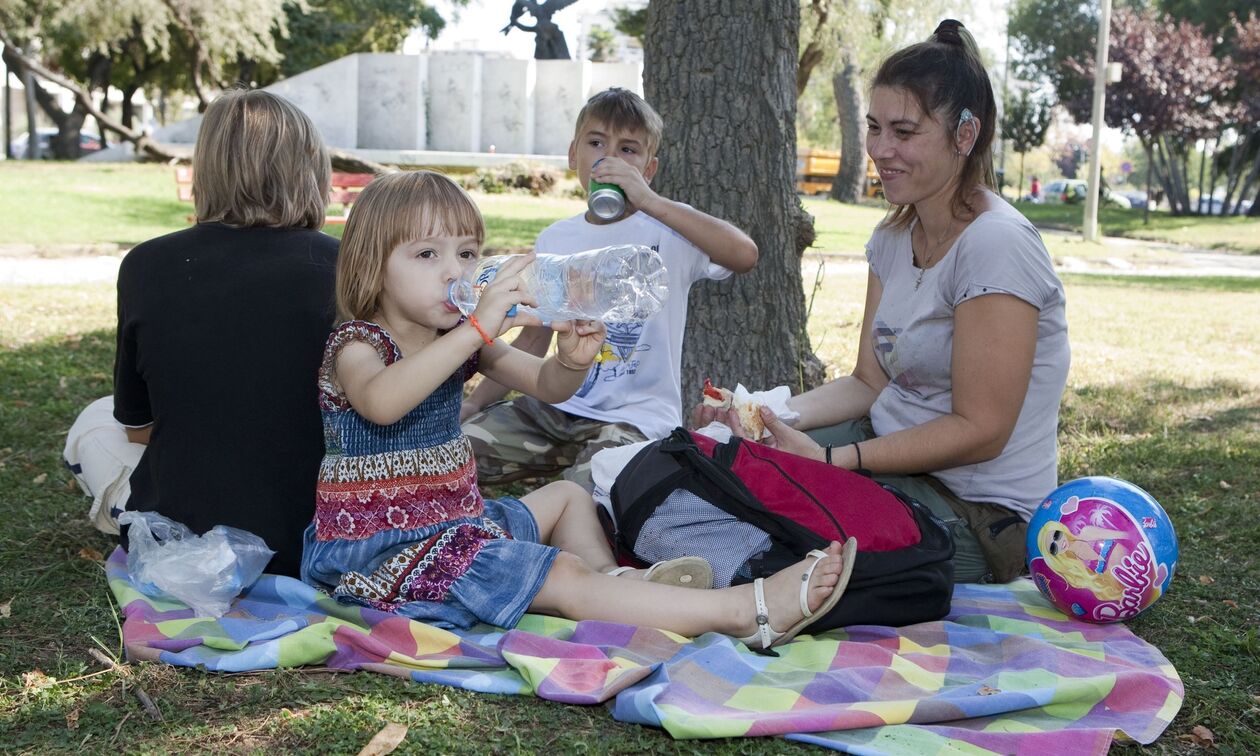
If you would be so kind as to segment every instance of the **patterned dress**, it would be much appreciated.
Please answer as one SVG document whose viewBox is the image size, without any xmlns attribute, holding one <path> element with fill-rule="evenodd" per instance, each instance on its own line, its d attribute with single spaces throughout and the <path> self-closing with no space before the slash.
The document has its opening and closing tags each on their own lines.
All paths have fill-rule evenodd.
<svg viewBox="0 0 1260 756">
<path fill-rule="evenodd" d="M 342 347 L 359 340 L 372 346 L 387 366 L 403 358 L 400 351 L 384 328 L 366 321 L 346 321 L 330 335 L 318 377 L 326 450 L 318 477 L 315 519 L 305 532 L 302 579 L 343 601 L 397 613 L 444 627 L 468 627 L 479 621 L 503 627 L 513 627 L 541 587 L 558 550 L 539 544 L 537 523 L 518 499 L 484 500 L 478 488 L 470 441 L 460 429 L 459 414 L 463 383 L 477 370 L 476 354 L 405 417 L 387 427 L 374 424 L 355 412 L 335 381 L 334 363 Z"/>
</svg>

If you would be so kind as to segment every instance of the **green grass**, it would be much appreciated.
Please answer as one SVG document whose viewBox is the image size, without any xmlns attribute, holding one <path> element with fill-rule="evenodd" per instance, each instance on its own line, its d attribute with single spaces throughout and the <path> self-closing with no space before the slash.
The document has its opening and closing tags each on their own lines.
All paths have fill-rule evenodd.
<svg viewBox="0 0 1260 756">
<path fill-rule="evenodd" d="M 1099 209 L 1099 223 L 1104 235 L 1116 236 L 1186 245 L 1202 248 L 1256 254 L 1260 254 L 1260 219 L 1241 216 L 1222 217 L 1208 216 L 1173 216 L 1164 212 L 1151 212 L 1149 224 L 1144 221 L 1144 213 L 1140 210 L 1104 207 Z M 1079 232 L 1083 228 L 1083 205 L 1045 204 L 1020 203 L 1015 205 L 1038 226 L 1059 228 Z"/>
<path fill-rule="evenodd" d="M 6 224 L 3 244 L 29 244 L 45 250 L 63 245 L 114 244 L 127 248 L 144 240 L 187 227 L 193 204 L 177 200 L 173 169 L 163 165 L 0 161 L 0 207 L 13 222 Z M 533 198 L 526 195 L 489 195 L 477 193 L 474 197 L 486 216 L 488 250 L 531 248 L 538 233 L 555 220 L 574 215 L 585 206 L 580 200 L 560 197 Z M 345 226 L 331 224 L 323 230 L 339 239 Z"/>
<path fill-rule="evenodd" d="M 332 675 L 303 670 L 228 677 L 146 663 L 76 681 L 103 668 L 87 651 L 100 645 L 120 655 L 115 613 L 97 558 L 113 545 L 85 521 L 87 502 L 74 490 L 59 458 L 67 429 L 82 406 L 111 389 L 115 292 L 111 283 L 63 287 L 0 287 L 0 539 L 0 608 L 0 677 L 0 743 L 27 752 L 228 750 L 235 751 L 356 751 L 388 720 L 411 727 L 402 752 L 479 753 L 489 751 L 793 753 L 806 749 L 779 739 L 676 743 L 659 731 L 614 722 L 604 708 L 559 705 L 531 698 L 479 695 L 372 674 Z M 1181 714 L 1151 751 L 1167 753 L 1191 750 L 1180 738 L 1198 724 L 1212 729 L 1223 752 L 1260 752 L 1260 565 L 1255 546 L 1260 539 L 1260 355 L 1260 280 L 1236 278 L 1170 278 L 1067 275 L 1073 361 L 1060 424 L 1060 477 L 1100 474 L 1129 478 L 1150 490 L 1168 509 L 1179 529 L 1182 557 L 1173 588 L 1155 609 L 1130 624 L 1134 631 L 1163 650 L 1186 681 L 1187 698 Z M 0 165 L 0 199 L 7 210 L 9 241 L 41 245 L 104 242 L 130 244 L 183 226 L 190 206 L 175 201 L 170 169 L 159 166 Z M 810 338 L 834 378 L 853 364 L 866 272 L 861 260 L 808 257 L 803 270 L 807 288 L 823 265 L 822 287 L 814 298 Z M 525 247 L 548 222 L 580 211 L 580 200 L 479 194 L 493 247 Z M 818 219 L 817 251 L 859 255 L 882 210 L 807 199 L 803 204 Z M 1110 247 L 1047 234 L 1054 255 L 1097 258 L 1115 255 Z M 132 692 L 139 686 L 153 696 L 166 720 L 149 722 Z"/>
<path fill-rule="evenodd" d="M 481 695 L 372 674 L 333 675 L 301 670 L 227 677 L 143 662 L 83 680 L 70 680 L 103 669 L 87 652 L 98 643 L 119 654 L 115 614 L 97 557 L 113 545 L 84 521 L 88 502 L 74 491 L 59 459 L 66 429 L 84 403 L 110 391 L 113 344 L 113 290 L 109 283 L 68 287 L 5 287 L 0 293 L 0 492 L 0 605 L 8 602 L 13 616 L 0 619 L 0 727 L 6 747 L 33 752 L 128 750 L 356 751 L 388 720 L 411 727 L 403 751 L 469 753 L 492 751 L 790 753 L 806 749 L 779 739 L 676 743 L 659 731 L 614 722 L 604 708 L 567 706 L 530 698 Z M 1173 588 L 1158 606 L 1129 625 L 1168 656 L 1185 681 L 1187 696 L 1181 713 L 1152 751 L 1169 754 L 1189 749 L 1179 738 L 1199 724 L 1212 730 L 1223 752 L 1260 752 L 1260 642 L 1255 635 L 1260 619 L 1260 518 L 1260 338 L 1260 295 L 1254 282 L 1236 279 L 1179 280 L 1080 276 L 1067 278 L 1073 362 L 1061 420 L 1060 477 L 1109 474 L 1141 483 L 1165 505 L 1179 529 L 1181 558 Z M 865 273 L 859 263 L 828 260 L 809 328 L 815 347 L 837 375 L 852 364 Z M 166 716 L 163 722 L 149 722 L 133 696 L 136 686 L 148 692 Z M 809 282 L 818 263 L 811 258 L 804 273 Z"/>
</svg>

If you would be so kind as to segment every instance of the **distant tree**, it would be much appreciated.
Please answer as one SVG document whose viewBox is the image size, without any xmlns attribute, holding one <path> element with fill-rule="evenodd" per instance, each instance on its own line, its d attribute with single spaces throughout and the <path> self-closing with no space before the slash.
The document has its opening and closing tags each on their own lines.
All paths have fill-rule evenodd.
<svg viewBox="0 0 1260 756">
<path fill-rule="evenodd" d="M 35 101 L 59 129 L 51 145 L 56 158 L 79 158 L 79 135 L 88 114 L 94 115 L 99 123 L 134 141 L 132 128 L 107 117 L 102 107 L 117 70 L 121 74 L 119 83 L 131 90 L 155 77 L 159 68 L 178 69 L 181 83 L 196 93 L 203 105 L 208 101 L 210 88 L 225 86 L 225 73 L 242 59 L 279 60 L 273 41 L 273 31 L 284 34 L 284 0 L 218 0 L 212 4 L 189 0 L 131 0 L 125 3 L 108 0 L 0 0 L 0 28 L 7 40 L 4 61 L 20 76 L 30 71 L 43 81 L 55 80 L 76 94 L 69 111 L 39 83 L 33 83 Z"/>
<path fill-rule="evenodd" d="M 1096 30 L 1098 25 L 1097 4 L 1080 0 L 1015 0 L 1011 9 L 1008 29 L 1012 46 L 1013 76 L 1024 81 L 1048 84 L 1061 102 L 1090 97 L 1092 82 L 1078 71 L 1067 64 L 1069 60 L 1084 60 L 1096 48 Z"/>
<path fill-rule="evenodd" d="M 55 81 L 75 93 L 74 105 L 67 111 L 42 85 L 33 86 L 33 98 L 59 129 L 52 145 L 56 158 L 79 158 L 79 134 L 89 113 L 100 113 L 100 125 L 137 144 L 140 134 L 133 129 L 131 98 L 140 89 L 191 92 L 203 109 L 217 91 L 241 83 L 262 85 L 353 52 L 397 50 L 414 27 L 434 36 L 444 23 L 429 1 L 417 0 L 126 0 L 0 0 L 0 30 L 10 42 L 3 58 L 16 75 L 35 70 L 37 78 Z M 120 120 L 107 117 L 105 93 L 111 85 L 124 93 Z M 451 0 L 463 6 L 468 0 Z"/>
<path fill-rule="evenodd" d="M 1215 41 L 1219 36 L 1220 48 L 1227 46 L 1236 30 L 1233 21 L 1238 18 L 1244 19 L 1255 12 L 1257 0 L 1156 0 L 1155 5 L 1160 10 L 1176 19 L 1189 21 L 1202 27 L 1207 36 Z"/>
<path fill-rule="evenodd" d="M 1113 15 L 1108 57 L 1122 66 L 1124 74 L 1119 82 L 1108 86 L 1104 113 L 1107 124 L 1137 136 L 1145 148 L 1154 179 L 1160 183 L 1174 215 L 1196 212 L 1189 199 L 1189 154 L 1196 140 L 1219 134 L 1223 126 L 1234 121 L 1237 105 L 1232 101 L 1236 75 L 1230 58 L 1219 59 L 1213 55 L 1213 43 L 1199 26 L 1148 10 L 1140 11 L 1121 6 Z M 1093 95 L 1084 93 L 1063 102 L 1078 123 L 1089 119 Z M 1067 63 L 1082 76 L 1093 78 L 1093 54 Z"/>
<path fill-rule="evenodd" d="M 602 26 L 592 26 L 588 33 L 586 42 L 589 49 L 588 59 L 597 62 L 604 62 L 614 60 L 616 53 L 616 37 L 612 31 Z"/>
<path fill-rule="evenodd" d="M 1237 137 L 1229 149 L 1221 154 L 1226 180 L 1225 193 L 1221 213 L 1230 213 L 1242 199 L 1253 196 L 1252 203 L 1248 215 L 1254 217 L 1260 216 L 1260 18 L 1253 12 L 1246 20 L 1232 19 L 1231 50 L 1233 62 L 1237 72 L 1237 87 L 1235 91 L 1238 105 L 1237 118 L 1234 128 Z"/>
<path fill-rule="evenodd" d="M 615 29 L 621 33 L 638 40 L 640 44 L 644 43 L 648 11 L 646 3 L 639 7 L 615 7 L 611 9 Z"/>
<path fill-rule="evenodd" d="M 445 26 L 445 20 L 430 0 L 306 0 L 302 5 L 292 4 L 286 10 L 286 33 L 276 35 L 275 45 L 282 58 L 276 66 L 268 66 L 262 61 L 257 61 L 257 70 L 254 76 L 244 75 L 243 79 L 261 85 L 269 84 L 278 79 L 298 74 L 350 54 L 366 52 L 398 52 L 412 30 L 419 30 L 428 38 L 436 38 Z M 466 6 L 469 0 L 450 0 L 453 6 Z"/>
<path fill-rule="evenodd" d="M 1026 153 L 1044 144 L 1052 113 L 1051 106 L 1041 98 L 1033 95 L 1028 89 L 1023 89 L 1018 97 L 1007 97 L 1001 122 L 1001 132 L 1005 139 L 1009 140 L 1013 151 L 1020 156 L 1019 176 L 1017 187 L 1017 197 L 1022 195 L 1024 172 L 1024 161 Z"/>
</svg>

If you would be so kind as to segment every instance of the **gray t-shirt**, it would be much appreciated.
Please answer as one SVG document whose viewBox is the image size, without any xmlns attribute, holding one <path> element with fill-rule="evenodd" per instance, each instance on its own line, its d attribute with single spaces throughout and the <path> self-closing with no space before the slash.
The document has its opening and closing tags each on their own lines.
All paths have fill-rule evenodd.
<svg viewBox="0 0 1260 756">
<path fill-rule="evenodd" d="M 1016 510 L 1027 521 L 1038 503 L 1057 485 L 1057 437 L 1058 413 L 1070 362 L 1064 291 L 1038 232 L 1022 214 L 994 195 L 988 195 L 992 208 L 975 218 L 936 265 L 924 271 L 919 290 L 914 287 L 920 271 L 913 263 L 910 229 L 877 228 L 867 246 L 868 262 L 884 288 L 873 326 L 873 344 L 877 359 L 890 380 L 869 410 L 874 430 L 881 436 L 925 423 L 952 411 L 951 359 L 955 308 L 966 300 L 987 294 L 1012 294 L 1039 310 L 1037 344 L 1028 390 L 1012 435 L 998 458 L 932 473 L 964 500 L 991 502 Z"/>
</svg>

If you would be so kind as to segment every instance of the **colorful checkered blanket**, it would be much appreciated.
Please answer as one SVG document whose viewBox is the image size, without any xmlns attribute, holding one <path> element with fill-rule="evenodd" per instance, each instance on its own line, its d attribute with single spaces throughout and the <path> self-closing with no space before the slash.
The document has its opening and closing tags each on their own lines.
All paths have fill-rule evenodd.
<svg viewBox="0 0 1260 756">
<path fill-rule="evenodd" d="M 265 575 L 220 619 L 197 618 L 186 606 L 141 595 L 127 575 L 125 555 L 118 549 L 107 562 L 108 580 L 125 618 L 123 632 L 128 657 L 227 673 L 307 665 L 379 672 L 487 693 L 528 694 L 566 703 L 610 703 L 615 719 L 661 727 L 678 739 L 779 735 L 852 753 L 1028 752 L 1105 753 L 1117 731 L 1144 744 L 1156 739 L 1181 707 L 1184 687 L 1169 660 L 1122 625 L 1095 626 L 1072 621 L 1051 607 L 1026 579 L 1006 585 L 960 585 L 955 590 L 952 612 L 945 620 L 898 628 L 859 625 L 786 644 L 777 658 L 753 654 L 729 637 L 709 633 L 692 641 L 660 630 L 593 621 L 575 622 L 528 614 L 513 631 L 483 626 L 458 634 L 371 609 L 344 605 L 294 579 Z"/>
</svg>

